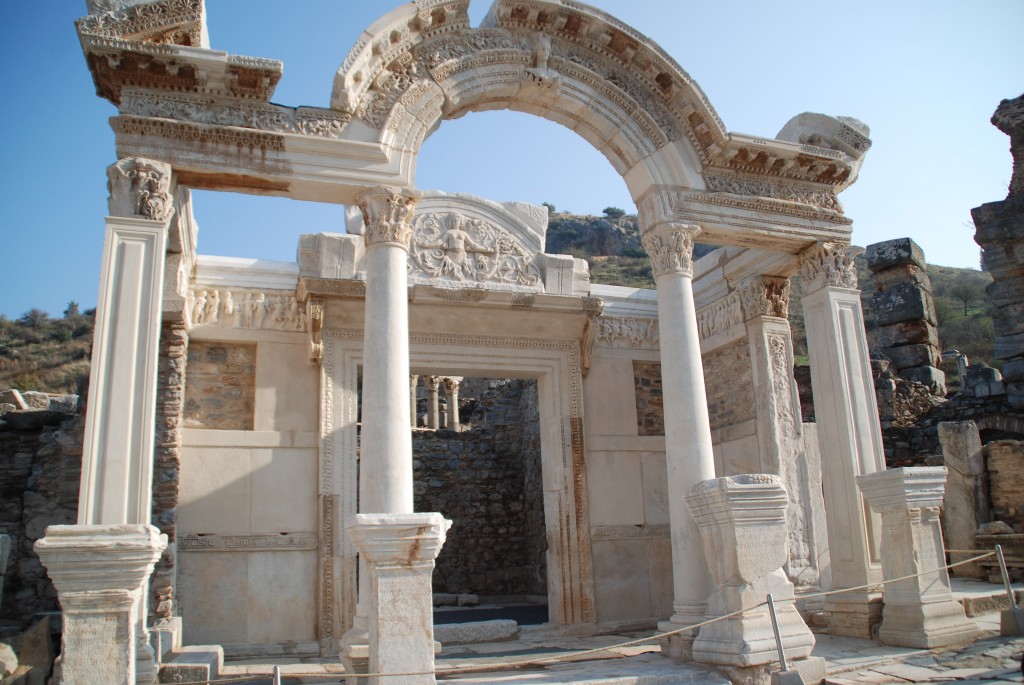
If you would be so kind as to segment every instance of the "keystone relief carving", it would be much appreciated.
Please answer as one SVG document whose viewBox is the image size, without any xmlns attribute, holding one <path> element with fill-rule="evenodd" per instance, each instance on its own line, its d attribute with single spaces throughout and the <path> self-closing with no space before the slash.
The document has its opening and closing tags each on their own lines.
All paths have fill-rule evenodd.
<svg viewBox="0 0 1024 685">
<path fill-rule="evenodd" d="M 484 284 L 512 289 L 524 288 L 539 289 L 541 285 L 541 274 L 535 262 L 535 254 L 527 250 L 510 234 L 489 222 L 452 213 L 419 215 L 413 222 L 413 234 L 409 260 L 409 274 L 411 280 L 440 280 L 452 283 Z"/>
</svg>

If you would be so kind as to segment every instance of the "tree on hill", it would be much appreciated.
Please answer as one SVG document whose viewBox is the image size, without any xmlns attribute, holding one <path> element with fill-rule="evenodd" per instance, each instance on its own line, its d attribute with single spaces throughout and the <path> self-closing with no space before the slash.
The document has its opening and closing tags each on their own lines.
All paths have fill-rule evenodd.
<svg viewBox="0 0 1024 685">
<path fill-rule="evenodd" d="M 608 218 L 613 219 L 617 219 L 623 217 L 626 213 L 623 209 L 616 207 L 609 206 L 604 209 L 603 212 Z"/>
<path fill-rule="evenodd" d="M 49 315 L 44 311 L 38 308 L 33 308 L 21 316 L 18 320 L 19 323 L 28 327 L 34 330 L 40 329 L 49 319 Z"/>
</svg>

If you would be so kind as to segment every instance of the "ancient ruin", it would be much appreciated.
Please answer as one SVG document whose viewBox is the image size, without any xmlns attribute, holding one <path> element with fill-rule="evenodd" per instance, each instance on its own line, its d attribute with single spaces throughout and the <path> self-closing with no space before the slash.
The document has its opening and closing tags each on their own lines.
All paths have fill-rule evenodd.
<svg viewBox="0 0 1024 685">
<path fill-rule="evenodd" d="M 886 467 L 851 241 L 851 224 L 836 196 L 854 182 L 870 142 L 868 127 L 856 119 L 806 113 L 794 117 L 773 140 L 729 132 L 690 75 L 648 38 L 598 9 L 559 0 L 496 0 L 481 27 L 470 27 L 466 0 L 416 0 L 385 15 L 365 31 L 338 68 L 328 109 L 272 104 L 281 62 L 220 52 L 206 32 L 204 0 L 92 0 L 77 28 L 98 95 L 115 104 L 116 163 L 107 170 L 110 194 L 76 523 L 51 526 L 35 546 L 64 606 L 62 682 L 155 683 L 166 660 L 206 644 L 211 654 L 316 654 L 371 673 L 417 673 L 401 682 L 434 683 L 431 592 L 472 593 L 473 587 L 431 585 L 431 573 L 448 537 L 461 536 L 459 520 L 414 509 L 434 490 L 475 486 L 431 476 L 428 460 L 448 451 L 447 472 L 465 469 L 455 449 L 487 452 L 459 400 L 478 378 L 523 381 L 521 409 L 536 417 L 536 430 L 507 449 L 524 461 L 509 470 L 534 497 L 495 489 L 493 511 L 478 503 L 480 527 L 517 540 L 503 549 L 532 561 L 495 580 L 546 603 L 548 629 L 571 633 L 647 628 L 671 632 L 760 602 L 773 592 L 791 657 L 812 673 L 810 620 L 836 634 L 866 638 L 898 620 L 874 587 L 893 562 L 881 553 L 882 516 L 898 516 L 868 488 Z M 561 123 L 591 143 L 621 175 L 635 202 L 656 291 L 592 284 L 585 260 L 544 252 L 548 208 L 415 187 L 418 149 L 436 128 L 468 111 L 514 109 Z M 294 263 L 198 255 L 190 189 L 253 193 L 348 205 L 347 226 L 300 238 Z M 723 668 L 736 682 L 766 679 L 774 658 L 767 613 L 762 610 L 667 639 L 665 654 Z M 787 311 L 794 277 L 802 293 L 817 423 L 802 422 Z M 900 373 L 943 387 L 928 324 L 900 343 Z M 936 514 L 913 520 L 902 510 L 908 542 L 931 569 L 945 564 Z M 972 637 L 953 617 L 923 614 L 912 627 L 917 636 Z M 949 594 L 923 591 L 907 599 L 906 615 Z M 454 562 L 438 562 L 453 578 L 487 574 Z M 929 508 L 943 496 L 936 468 L 928 481 Z M 499 468 L 479 458 L 480 488 Z M 921 270 L 912 254 L 898 268 L 912 278 Z M 697 241 L 722 247 L 695 261 Z M 822 590 L 862 588 L 822 599 Z"/>
</svg>

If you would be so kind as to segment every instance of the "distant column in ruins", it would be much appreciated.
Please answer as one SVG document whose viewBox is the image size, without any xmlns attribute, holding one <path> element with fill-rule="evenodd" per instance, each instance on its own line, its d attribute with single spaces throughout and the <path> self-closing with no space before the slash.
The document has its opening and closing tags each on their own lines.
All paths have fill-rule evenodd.
<svg viewBox="0 0 1024 685">
<path fill-rule="evenodd" d="M 427 395 L 427 404 L 426 427 L 432 430 L 436 430 L 440 428 L 439 409 L 439 388 L 441 380 L 440 376 L 434 376 L 424 376 L 424 385 Z"/>
<path fill-rule="evenodd" d="M 444 377 L 443 381 L 447 397 L 447 417 L 445 427 L 452 430 L 459 430 L 460 419 L 459 412 L 459 388 L 463 377 Z"/>
<path fill-rule="evenodd" d="M 901 238 L 873 244 L 867 247 L 866 257 L 877 291 L 872 298 L 872 305 L 878 325 L 877 341 L 882 353 L 892 361 L 893 367 L 899 376 L 928 386 L 932 393 L 941 396 L 945 395 L 945 374 L 938 367 L 940 355 L 936 313 L 924 254 L 921 248 L 910 238 Z"/>
<path fill-rule="evenodd" d="M 974 240 L 982 247 L 982 268 L 993 276 L 993 282 L 986 289 L 996 307 L 993 319 L 995 334 L 995 357 L 1004 361 L 1002 372 L 1009 404 L 1016 409 L 1024 409 L 1024 94 L 1014 99 L 1001 101 L 991 120 L 992 124 L 1011 138 L 1011 151 L 1014 162 L 1009 194 L 1005 200 L 985 204 L 971 210 L 976 229 Z"/>
</svg>

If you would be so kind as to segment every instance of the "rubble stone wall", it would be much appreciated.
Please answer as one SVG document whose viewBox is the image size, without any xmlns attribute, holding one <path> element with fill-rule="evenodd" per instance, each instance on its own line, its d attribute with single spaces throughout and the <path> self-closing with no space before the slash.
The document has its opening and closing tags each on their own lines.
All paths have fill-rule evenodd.
<svg viewBox="0 0 1024 685">
<path fill-rule="evenodd" d="M 508 380 L 477 384 L 464 382 L 459 395 L 475 403 L 475 409 L 465 422 L 472 426 L 467 430 L 418 430 L 413 433 L 416 511 L 438 511 L 454 522 L 433 574 L 435 593 L 472 593 L 480 596 L 546 594 L 546 550 L 536 381 Z"/>
<path fill-rule="evenodd" d="M 76 523 L 77 517 L 82 448 L 84 436 L 84 420 L 82 414 L 72 416 L 58 426 L 37 427 L 29 430 L 15 430 L 8 428 L 0 430 L 0 532 L 11 536 L 11 550 L 0 611 L 3 617 L 27 624 L 36 613 L 59 610 L 56 592 L 43 567 L 32 548 L 35 542 L 43 537 L 48 525 Z"/>
</svg>

